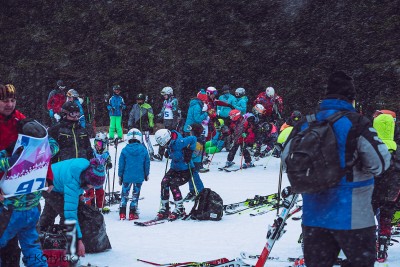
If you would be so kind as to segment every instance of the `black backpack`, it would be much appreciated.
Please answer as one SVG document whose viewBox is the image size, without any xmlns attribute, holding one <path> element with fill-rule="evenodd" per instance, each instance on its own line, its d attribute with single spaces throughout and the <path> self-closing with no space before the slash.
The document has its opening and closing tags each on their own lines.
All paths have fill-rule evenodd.
<svg viewBox="0 0 400 267">
<path fill-rule="evenodd" d="M 337 185 L 345 174 L 346 170 L 341 168 L 336 137 L 334 133 L 332 125 L 339 119 L 347 113 L 345 112 L 337 112 L 326 119 L 320 122 L 316 120 L 315 114 L 307 115 L 306 119 L 309 125 L 304 131 L 299 131 L 303 121 L 299 122 L 289 137 L 283 153 L 288 155 L 285 160 L 288 179 L 295 193 L 315 193 Z"/>
<path fill-rule="evenodd" d="M 204 188 L 199 195 L 196 196 L 195 203 L 189 215 L 191 219 L 200 220 L 209 220 L 218 221 L 222 219 L 223 213 L 223 201 L 221 197 L 215 192 L 208 188 Z"/>
</svg>

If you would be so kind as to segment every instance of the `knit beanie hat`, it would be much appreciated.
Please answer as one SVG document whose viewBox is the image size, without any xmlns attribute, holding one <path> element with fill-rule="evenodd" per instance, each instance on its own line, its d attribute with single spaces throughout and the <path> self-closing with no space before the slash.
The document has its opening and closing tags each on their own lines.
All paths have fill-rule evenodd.
<svg viewBox="0 0 400 267">
<path fill-rule="evenodd" d="M 94 158 L 90 160 L 90 165 L 88 169 L 87 168 L 85 176 L 87 183 L 96 187 L 103 185 L 105 180 L 105 172 L 104 167 L 97 158 Z"/>
<path fill-rule="evenodd" d="M 4 100 L 8 98 L 16 98 L 16 92 L 15 88 L 12 84 L 8 84 L 4 85 L 0 84 L 0 100 Z"/>
<path fill-rule="evenodd" d="M 349 100 L 350 101 L 355 100 L 356 93 L 352 78 L 342 71 L 336 71 L 330 75 L 326 92 L 326 96 L 343 96 Z"/>
</svg>

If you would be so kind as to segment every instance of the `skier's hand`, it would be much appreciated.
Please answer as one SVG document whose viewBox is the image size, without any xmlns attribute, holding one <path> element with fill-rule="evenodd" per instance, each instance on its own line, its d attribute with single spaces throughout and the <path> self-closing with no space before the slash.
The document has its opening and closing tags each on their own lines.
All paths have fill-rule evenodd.
<svg viewBox="0 0 400 267">
<path fill-rule="evenodd" d="M 204 103 L 203 106 L 202 111 L 206 112 L 208 109 L 208 105 Z"/>
<path fill-rule="evenodd" d="M 122 186 L 122 183 L 123 181 L 122 177 L 119 177 L 119 185 Z"/>
<path fill-rule="evenodd" d="M 48 189 L 46 191 L 49 193 L 53 190 L 54 186 L 55 185 L 52 185 L 48 186 Z"/>
<path fill-rule="evenodd" d="M 54 115 L 54 119 L 55 118 L 57 122 L 61 119 L 61 116 L 59 114 L 55 113 Z"/>
<path fill-rule="evenodd" d="M 149 180 L 149 176 L 145 176 L 144 180 L 145 178 L 145 181 L 147 181 Z"/>
<path fill-rule="evenodd" d="M 242 137 L 245 138 L 247 137 L 247 134 L 246 133 L 242 133 Z"/>
<path fill-rule="evenodd" d="M 106 167 L 107 169 L 111 169 L 113 166 L 114 165 L 110 162 L 108 163 L 107 163 Z"/>
<path fill-rule="evenodd" d="M 80 257 L 85 257 L 85 247 L 82 241 L 83 240 L 78 240 L 77 249 L 77 255 Z"/>
</svg>

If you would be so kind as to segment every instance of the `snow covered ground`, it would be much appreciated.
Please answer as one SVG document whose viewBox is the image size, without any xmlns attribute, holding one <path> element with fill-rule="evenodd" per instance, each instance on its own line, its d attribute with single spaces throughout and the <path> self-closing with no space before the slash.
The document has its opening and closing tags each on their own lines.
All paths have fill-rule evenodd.
<svg viewBox="0 0 400 267">
<path fill-rule="evenodd" d="M 276 210 L 260 216 L 252 217 L 247 214 L 224 216 L 221 221 L 174 221 L 148 227 L 135 226 L 133 221 L 119 221 L 118 205 L 112 205 L 110 214 L 105 215 L 107 231 L 112 247 L 109 251 L 96 254 L 88 254 L 80 260 L 83 265 L 89 263 L 100 266 L 133 266 L 142 267 L 151 265 L 136 261 L 142 259 L 159 263 L 172 263 L 190 261 L 205 261 L 224 257 L 231 259 L 238 257 L 242 251 L 254 254 L 260 254 L 265 244 L 268 225 L 272 224 L 276 214 Z M 265 195 L 277 192 L 280 160 L 273 157 L 269 159 L 266 169 L 262 166 L 230 173 L 217 170 L 226 163 L 227 151 L 215 154 L 208 173 L 200 174 L 205 186 L 217 192 L 222 198 L 225 204 L 241 201 L 259 195 Z M 160 182 L 165 171 L 166 163 L 165 158 L 163 162 L 151 161 L 150 180 L 143 184 L 141 194 L 144 199 L 139 201 L 140 215 L 139 221 L 154 219 L 159 208 L 160 198 Z M 270 256 L 285 259 L 302 255 L 301 246 L 297 243 L 301 230 L 301 222 L 288 219 L 286 228 L 287 232 L 275 244 Z M 400 245 L 396 244 L 389 249 L 388 265 L 375 265 L 378 266 L 400 266 Z M 268 261 L 266 266 L 290 266 L 288 262 Z M 110 146 L 109 150 L 114 164 L 115 148 Z M 181 189 L 184 197 L 188 192 L 188 185 L 183 185 Z M 122 149 L 126 144 L 122 143 L 118 145 L 117 159 Z M 266 164 L 267 158 L 256 161 L 256 165 Z M 117 174 L 115 181 L 115 191 L 120 190 Z M 234 160 L 238 166 L 241 159 L 238 152 Z M 186 211 L 190 211 L 193 203 L 185 203 Z M 288 185 L 288 181 L 284 173 L 283 178 L 283 187 Z M 110 172 L 111 180 L 113 177 L 113 168 Z M 154 136 L 151 136 L 152 143 L 155 144 Z M 155 152 L 159 149 L 155 147 Z"/>
</svg>

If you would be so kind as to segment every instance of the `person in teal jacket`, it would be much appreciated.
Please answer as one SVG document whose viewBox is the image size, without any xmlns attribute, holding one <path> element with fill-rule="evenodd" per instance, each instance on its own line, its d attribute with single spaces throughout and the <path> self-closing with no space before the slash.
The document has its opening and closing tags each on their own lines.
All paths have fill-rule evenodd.
<svg viewBox="0 0 400 267">
<path fill-rule="evenodd" d="M 126 208 L 130 189 L 133 185 L 132 200 L 130 204 L 129 220 L 134 220 L 139 218 L 138 203 L 141 187 L 144 180 L 148 180 L 150 169 L 150 158 L 146 148 L 143 143 L 143 134 L 137 129 L 133 127 L 127 134 L 128 145 L 122 149 L 119 160 L 118 173 L 120 186 L 122 184 L 122 189 L 120 207 L 120 220 L 126 220 Z"/>
<path fill-rule="evenodd" d="M 116 130 L 117 132 L 118 138 L 121 139 L 123 138 L 122 121 L 122 111 L 127 108 L 126 107 L 124 100 L 120 95 L 121 91 L 121 87 L 118 85 L 114 85 L 113 88 L 113 96 L 109 99 L 109 103 L 107 106 L 107 110 L 108 108 L 110 118 L 109 137 L 110 139 L 114 139 L 114 136 Z"/>
<path fill-rule="evenodd" d="M 97 158 L 89 160 L 81 158 L 75 158 L 73 159 L 65 160 L 52 165 L 52 169 L 54 177 L 53 183 L 54 187 L 51 193 L 43 192 L 43 196 L 45 199 L 45 203 L 43 211 L 40 217 L 40 228 L 45 229 L 54 224 L 56 216 L 60 215 L 60 225 L 66 220 L 75 220 L 78 243 L 77 244 L 77 256 L 85 256 L 85 248 L 82 239 L 82 234 L 78 219 L 78 206 L 80 203 L 80 197 L 83 193 L 83 189 L 88 189 L 103 185 L 105 178 L 104 171 L 104 167 Z"/>
<path fill-rule="evenodd" d="M 236 101 L 237 102 L 231 105 L 235 108 L 234 109 L 240 110 L 241 114 L 245 114 L 247 113 L 247 109 L 248 97 L 244 94 L 246 94 L 244 88 L 237 88 L 235 91 Z"/>
<path fill-rule="evenodd" d="M 209 117 L 207 112 L 208 108 L 207 104 L 206 106 L 206 101 L 208 100 L 207 95 L 205 92 L 201 91 L 197 94 L 197 97 L 192 99 L 190 102 L 184 127 L 184 132 L 185 136 L 189 136 L 190 134 L 190 128 L 189 126 L 195 123 L 199 123 L 200 124 Z"/>
<path fill-rule="evenodd" d="M 224 102 L 228 104 L 228 106 L 221 106 L 217 105 L 217 115 L 222 118 L 227 119 L 229 119 L 229 113 L 232 109 L 236 109 L 233 106 L 235 105 L 237 100 L 236 99 L 234 95 L 230 94 L 230 88 L 228 85 L 224 85 L 222 89 L 222 93 L 220 97 L 219 96 L 219 100 Z M 226 124 L 228 124 L 226 120 Z"/>
</svg>

